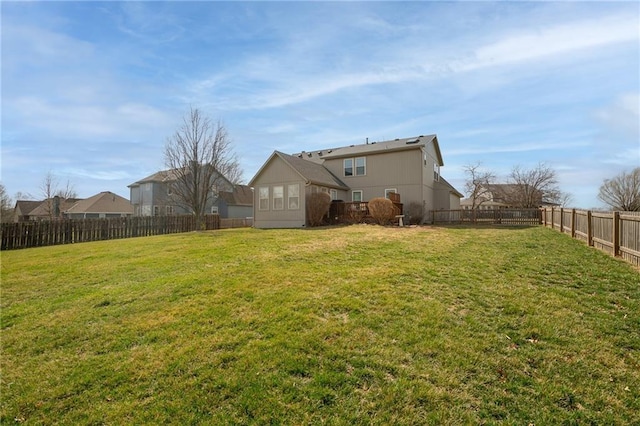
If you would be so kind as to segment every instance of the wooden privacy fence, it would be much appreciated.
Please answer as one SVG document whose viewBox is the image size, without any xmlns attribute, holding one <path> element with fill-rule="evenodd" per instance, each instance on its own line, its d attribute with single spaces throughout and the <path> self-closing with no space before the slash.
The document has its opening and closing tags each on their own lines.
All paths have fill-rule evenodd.
<svg viewBox="0 0 640 426">
<path fill-rule="evenodd" d="M 589 245 L 606 252 L 613 256 L 620 256 L 634 265 L 640 266 L 640 212 L 595 212 L 582 210 L 558 208 L 544 208 L 542 212 L 544 226 L 550 227 L 585 242 Z"/>
<path fill-rule="evenodd" d="M 54 221 L 35 221 L 12 223 L 3 223 L 0 228 L 1 250 L 5 250 L 84 242 L 178 233 L 194 231 L 197 227 L 195 217 L 190 215 L 181 216 L 164 216 L 94 219 L 73 219 Z M 220 220 L 219 215 L 205 215 L 203 230 L 220 229 Z"/>
<path fill-rule="evenodd" d="M 436 224 L 461 224 L 465 223 L 472 224 L 487 224 L 491 225 L 495 224 L 508 225 L 540 225 L 542 222 L 541 211 L 538 209 L 491 209 L 483 210 L 476 209 L 472 210 L 435 210 L 431 211 L 431 223 Z"/>
</svg>

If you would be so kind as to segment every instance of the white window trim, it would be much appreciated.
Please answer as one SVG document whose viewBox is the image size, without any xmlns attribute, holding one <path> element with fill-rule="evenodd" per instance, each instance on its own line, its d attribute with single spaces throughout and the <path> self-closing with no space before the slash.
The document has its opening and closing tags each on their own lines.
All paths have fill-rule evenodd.
<svg viewBox="0 0 640 426">
<path fill-rule="evenodd" d="M 258 192 L 258 210 L 263 211 L 267 211 L 269 210 L 270 200 L 270 192 L 269 187 L 259 187 Z M 266 189 L 266 198 L 261 197 L 261 196 L 262 189 Z M 264 209 L 262 206 L 261 200 L 266 200 L 266 206 Z"/>
<path fill-rule="evenodd" d="M 351 177 L 355 176 L 355 163 L 353 158 L 347 158 L 343 160 L 343 175 L 346 177 Z M 351 168 L 350 166 L 351 172 L 351 173 L 349 176 L 347 173 L 347 161 L 350 161 L 351 163 Z"/>
<path fill-rule="evenodd" d="M 300 188 L 299 184 L 289 184 L 287 187 L 287 208 L 290 210 L 299 210 L 300 208 Z M 293 196 L 291 194 L 291 188 L 293 187 L 297 188 L 297 195 Z M 294 199 L 296 200 L 296 206 L 292 208 L 291 204 Z"/>
<path fill-rule="evenodd" d="M 357 157 L 355 158 L 354 159 L 354 176 L 366 176 L 366 157 Z M 358 174 L 358 170 L 357 161 L 360 159 L 364 160 L 363 161 L 363 167 L 364 169 L 362 174 Z"/>
<path fill-rule="evenodd" d="M 273 210 L 278 210 L 276 211 L 284 210 L 285 205 L 284 204 L 285 199 L 284 192 L 284 185 L 278 185 L 272 187 L 272 206 Z M 280 197 L 276 197 L 276 189 L 280 187 L 282 196 Z M 276 204 L 276 200 L 281 200 L 282 204 L 281 207 L 277 207 Z"/>
<path fill-rule="evenodd" d="M 385 198 L 389 198 L 388 194 L 391 192 L 398 194 L 397 188 L 388 188 L 390 189 L 385 189 Z"/>
<path fill-rule="evenodd" d="M 361 190 L 352 190 L 352 202 L 363 202 L 363 191 Z M 355 194 L 358 193 L 360 194 L 360 200 L 355 200 Z"/>
<path fill-rule="evenodd" d="M 338 194 L 337 190 L 333 189 L 330 189 L 330 195 L 332 200 L 337 200 Z"/>
</svg>

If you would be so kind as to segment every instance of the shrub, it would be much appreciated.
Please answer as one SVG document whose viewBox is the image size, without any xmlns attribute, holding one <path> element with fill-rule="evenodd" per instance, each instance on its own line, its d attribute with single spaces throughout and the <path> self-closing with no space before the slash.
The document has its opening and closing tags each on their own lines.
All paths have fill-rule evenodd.
<svg viewBox="0 0 640 426">
<path fill-rule="evenodd" d="M 307 218 L 309 226 L 317 226 L 322 225 L 324 217 L 328 214 L 331 203 L 331 196 L 327 193 L 321 192 L 319 193 L 314 193 L 307 195 L 306 204 Z"/>
<path fill-rule="evenodd" d="M 411 202 L 407 208 L 406 213 L 409 217 L 408 222 L 415 225 L 423 223 L 424 217 L 424 211 L 423 206 L 419 203 L 415 202 Z"/>
<path fill-rule="evenodd" d="M 398 208 L 394 205 L 392 201 L 386 198 L 378 197 L 370 200 L 368 204 L 369 213 L 376 223 L 381 225 L 385 225 L 391 222 L 398 213 Z"/>
</svg>

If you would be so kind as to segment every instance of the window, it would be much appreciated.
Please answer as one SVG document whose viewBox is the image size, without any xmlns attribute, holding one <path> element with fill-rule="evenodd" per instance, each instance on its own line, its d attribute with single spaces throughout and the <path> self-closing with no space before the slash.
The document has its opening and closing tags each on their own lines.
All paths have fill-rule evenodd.
<svg viewBox="0 0 640 426">
<path fill-rule="evenodd" d="M 332 200 L 337 200 L 338 195 L 337 190 L 333 189 L 330 190 L 330 195 Z"/>
<path fill-rule="evenodd" d="M 292 184 L 288 185 L 288 209 L 295 210 L 299 209 L 299 184 Z"/>
<path fill-rule="evenodd" d="M 172 206 L 167 206 L 165 207 L 166 213 L 166 215 L 173 215 L 174 213 L 174 207 Z"/>
<path fill-rule="evenodd" d="M 355 159 L 356 169 L 356 176 L 362 176 L 366 175 L 366 158 L 364 157 L 358 157 Z"/>
<path fill-rule="evenodd" d="M 267 187 L 260 187 L 259 190 L 259 210 L 269 210 L 269 188 Z"/>
<path fill-rule="evenodd" d="M 276 210 L 280 210 L 284 209 L 284 187 L 282 186 L 274 186 L 272 190 L 273 191 L 272 195 L 273 199 L 273 209 Z"/>
<path fill-rule="evenodd" d="M 362 176 L 366 175 L 366 157 L 356 157 L 355 159 L 351 158 L 343 160 L 344 164 L 344 176 L 354 176 L 354 163 L 355 165 L 355 176 Z"/>
<path fill-rule="evenodd" d="M 212 206 L 211 209 L 211 214 L 217 214 L 219 213 L 219 209 L 218 206 Z"/>
<path fill-rule="evenodd" d="M 344 162 L 344 176 L 353 176 L 353 159 L 345 159 Z"/>
<path fill-rule="evenodd" d="M 355 202 L 362 202 L 363 197 L 363 193 L 362 190 L 356 190 L 352 191 L 352 201 Z"/>
<path fill-rule="evenodd" d="M 153 215 L 155 216 L 159 216 L 160 207 L 156 205 L 154 206 L 153 207 Z"/>
<path fill-rule="evenodd" d="M 397 189 L 393 188 L 391 189 L 385 189 L 385 198 L 390 199 L 389 193 L 392 193 L 397 194 Z"/>
<path fill-rule="evenodd" d="M 436 163 L 434 161 L 434 181 L 439 181 L 439 170 L 440 166 Z"/>
</svg>

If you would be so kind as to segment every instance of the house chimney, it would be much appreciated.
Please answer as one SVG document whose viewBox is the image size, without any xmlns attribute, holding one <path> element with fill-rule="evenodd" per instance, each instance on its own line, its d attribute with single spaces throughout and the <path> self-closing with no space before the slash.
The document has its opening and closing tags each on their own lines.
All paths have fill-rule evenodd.
<svg viewBox="0 0 640 426">
<path fill-rule="evenodd" d="M 60 197 L 56 195 L 56 196 L 53 197 L 53 206 L 54 210 L 53 214 L 56 218 L 60 216 Z"/>
<path fill-rule="evenodd" d="M 369 139 L 370 138 L 366 137 L 366 142 L 367 146 L 369 143 Z"/>
</svg>

